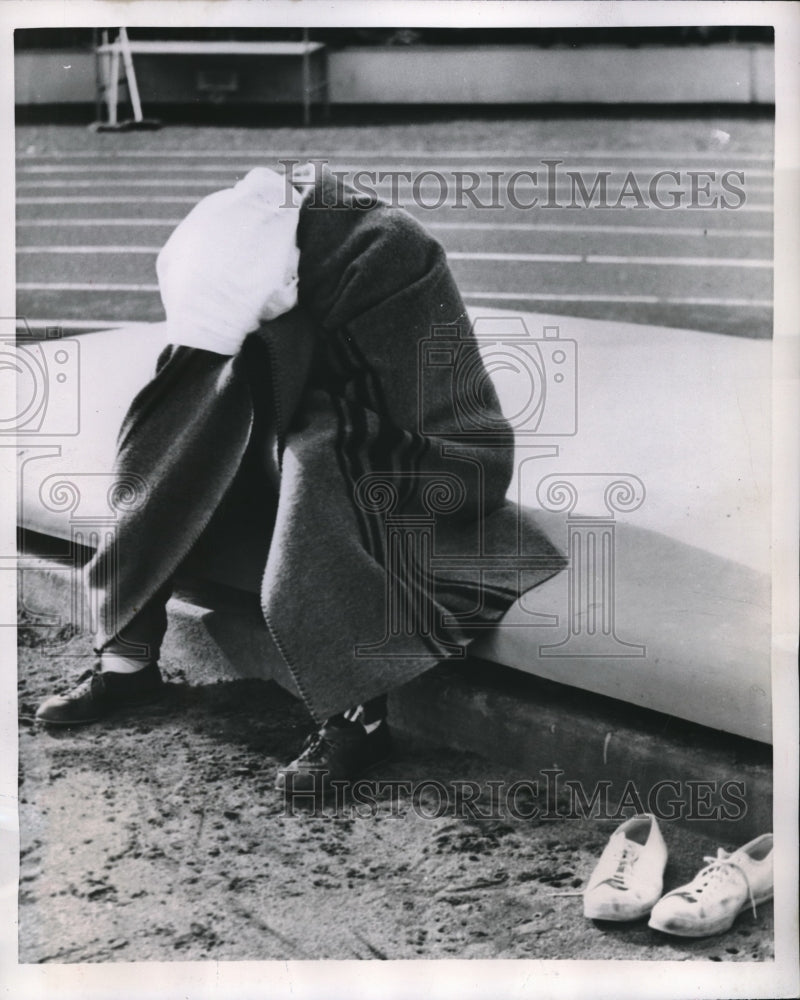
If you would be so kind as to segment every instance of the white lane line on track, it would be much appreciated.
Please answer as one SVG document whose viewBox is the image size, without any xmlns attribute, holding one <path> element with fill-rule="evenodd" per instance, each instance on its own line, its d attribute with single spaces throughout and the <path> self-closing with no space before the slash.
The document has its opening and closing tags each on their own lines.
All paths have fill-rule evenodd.
<svg viewBox="0 0 800 1000">
<path fill-rule="evenodd" d="M 41 219 L 28 219 L 18 220 L 16 224 L 17 228 L 62 228 L 66 227 L 89 228 L 116 227 L 147 227 L 176 226 L 182 220 L 178 218 L 170 219 L 148 218 L 96 218 L 87 217 L 75 219 L 47 218 Z"/>
<path fill-rule="evenodd" d="M 63 330 L 93 330 L 108 329 L 125 326 L 153 326 L 154 322 L 137 320 L 120 320 L 108 319 L 96 320 L 32 319 L 24 321 L 18 317 L 16 325 L 18 329 L 26 329 L 35 330 L 47 328 L 59 328 Z"/>
<path fill-rule="evenodd" d="M 509 224 L 454 222 L 428 223 L 427 228 L 441 230 L 469 230 L 537 232 L 560 233 L 593 233 L 626 235 L 683 236 L 709 238 L 724 237 L 751 238 L 773 238 L 772 229 L 753 229 L 745 230 L 691 227 L 665 227 L 624 225 L 605 225 L 601 224 L 584 226 L 568 224 L 507 223 Z"/>
<path fill-rule="evenodd" d="M 584 226 L 569 224 L 437 222 L 426 225 L 430 230 L 479 231 L 541 232 L 548 233 L 591 233 L 629 235 L 682 236 L 709 238 L 726 237 L 749 238 L 773 238 L 772 229 L 751 229 L 747 230 L 681 227 L 665 227 L 599 224 Z M 47 218 L 43 219 L 27 219 L 16 221 L 17 228 L 49 228 L 158 227 L 177 226 L 182 220 L 178 218 L 169 219 L 147 218 L 87 218 L 74 219 Z"/>
<path fill-rule="evenodd" d="M 105 283 L 99 282 L 95 283 L 47 282 L 21 282 L 16 285 L 18 291 L 49 291 L 70 292 L 74 291 L 89 292 L 145 292 L 150 293 L 159 292 L 158 284 Z"/>
<path fill-rule="evenodd" d="M 155 196 L 149 197 L 101 196 L 25 196 L 17 199 L 17 205 L 39 205 L 43 204 L 54 205 L 81 204 L 197 204 L 198 196 L 179 196 Z"/>
<path fill-rule="evenodd" d="M 154 195 L 149 197 L 125 196 L 24 196 L 16 199 L 17 205 L 118 204 L 132 205 L 137 204 L 196 204 L 200 197 L 196 195 L 178 195 L 160 196 Z M 749 212 L 768 214 L 773 212 L 773 203 L 755 204 L 747 202 L 737 207 L 723 211 L 742 213 Z M 723 210 L 718 208 L 679 206 L 673 212 L 683 212 L 690 211 L 694 213 Z M 422 208 L 427 211 L 437 210 L 430 206 L 420 206 L 415 201 L 402 199 L 397 202 L 400 208 Z M 622 206 L 622 211 L 639 211 L 643 210 Z M 605 210 L 596 207 L 585 209 L 590 211 Z M 446 203 L 439 208 L 449 208 Z M 497 211 L 508 210 L 505 206 Z M 564 210 L 558 205 L 555 210 Z M 533 209 L 521 209 L 524 211 Z"/>
<path fill-rule="evenodd" d="M 427 228 L 432 230 L 475 231 L 492 231 L 563 233 L 591 233 L 629 235 L 682 236 L 709 238 L 773 238 L 772 229 L 721 229 L 702 227 L 666 227 L 600 224 L 584 226 L 569 224 L 438 222 L 428 223 Z M 87 217 L 76 219 L 46 218 L 17 220 L 17 228 L 44 228 L 163 227 L 179 225 L 181 218 L 95 218 Z"/>
<path fill-rule="evenodd" d="M 461 293 L 464 299 L 481 300 L 535 301 L 577 303 L 622 303 L 668 305 L 701 305 L 739 308 L 743 307 L 772 308 L 773 302 L 768 299 L 730 299 L 711 297 L 684 297 L 638 296 L 591 294 L 569 294 L 549 293 L 539 294 L 466 291 Z"/>
<path fill-rule="evenodd" d="M 361 157 L 394 157 L 487 158 L 504 157 L 537 158 L 640 159 L 655 158 L 660 161 L 666 158 L 688 158 L 706 160 L 744 159 L 772 163 L 772 154 L 714 150 L 699 151 L 683 150 L 551 150 L 492 150 L 472 149 L 462 150 L 442 149 L 378 150 L 374 148 L 368 150 L 348 149 L 330 149 L 322 151 L 277 151 L 273 149 L 255 150 L 138 150 L 78 151 L 18 153 L 16 159 L 25 160 L 49 157 L 65 159 L 164 158 L 180 157 L 191 159 L 198 157 L 257 157 L 263 159 L 327 159 L 340 156 Z"/>
<path fill-rule="evenodd" d="M 118 165 L 114 164 L 100 165 L 43 165 L 17 168 L 16 175 L 91 174 L 108 175 L 112 174 L 171 173 L 216 173 L 238 172 L 235 164 L 216 164 Z M 582 168 L 598 173 L 609 171 L 613 174 L 645 174 L 664 170 L 663 164 L 638 164 L 632 168 L 614 165 L 591 165 Z M 462 167 L 445 164 L 423 164 L 423 171 L 443 173 L 454 171 L 461 173 L 487 173 L 486 168 L 464 171 Z M 403 171 L 391 166 L 369 165 L 368 173 L 378 179 L 382 173 L 395 173 L 399 176 L 415 171 L 405 163 Z M 355 174 L 361 171 L 367 171 L 363 164 L 334 163 L 335 171 L 345 171 Z M 521 171 L 521 164 L 491 164 L 492 171 L 512 173 Z M 745 167 L 748 177 L 772 178 L 773 170 Z M 562 160 L 558 166 L 558 175 L 562 176 L 575 165 L 569 160 Z M 535 167 L 546 162 L 541 158 L 531 162 Z M 240 169 L 245 173 L 252 165 L 243 164 Z"/>
<path fill-rule="evenodd" d="M 192 179 L 191 177 L 146 179 L 45 180 L 21 181 L 16 184 L 17 190 L 35 190 L 61 188 L 77 189 L 94 188 L 193 188 L 215 190 L 228 188 L 236 177 L 222 176 L 214 178 Z M 514 182 L 513 194 L 540 190 L 542 198 L 551 193 L 567 192 L 575 196 L 573 185 L 566 177 L 558 178 L 553 188 L 543 178 L 540 186 L 526 176 L 521 183 Z M 420 181 L 418 177 L 411 185 L 411 190 L 415 192 L 425 190 L 436 191 L 447 196 L 447 174 L 437 172 L 437 177 Z M 473 193 L 479 202 L 482 195 L 490 195 L 491 185 L 487 184 L 461 191 L 457 183 L 456 193 L 461 204 L 473 204 L 467 195 Z M 379 181 L 373 184 L 371 180 L 362 193 L 368 196 L 385 191 L 396 194 L 392 189 L 391 181 Z M 685 182 L 677 183 L 667 191 L 656 192 L 655 197 L 659 199 L 676 194 L 688 194 L 690 189 Z M 736 190 L 743 192 L 773 192 L 772 184 L 749 183 L 745 178 L 744 186 Z M 624 184 L 619 180 L 612 180 L 607 189 L 606 198 L 621 194 Z M 633 198 L 634 194 L 626 192 L 625 197 Z M 459 175 L 453 173 L 454 180 Z"/>
<path fill-rule="evenodd" d="M 176 179 L 163 178 L 159 179 L 79 180 L 74 179 L 22 181 L 17 184 L 17 189 L 34 189 L 68 187 L 76 189 L 101 187 L 108 188 L 120 188 L 162 187 L 213 188 L 230 186 L 231 176 L 221 177 L 194 179 L 190 177 L 183 177 Z"/>
<path fill-rule="evenodd" d="M 45 245 L 33 246 L 18 246 L 16 252 L 20 254 L 52 254 L 61 255 L 73 253 L 82 254 L 156 254 L 160 252 L 162 246 L 90 245 Z"/>
<path fill-rule="evenodd" d="M 772 268 L 772 261 L 764 259 L 719 258 L 707 257 L 641 256 L 606 255 L 596 254 L 535 254 L 491 252 L 467 253 L 453 252 L 447 254 L 449 260 L 542 263 L 632 264 L 639 265 L 744 267 L 753 268 Z"/>
<path fill-rule="evenodd" d="M 659 256 L 610 255 L 594 254 L 546 254 L 499 252 L 455 252 L 447 252 L 447 258 L 453 261 L 474 262 L 538 263 L 663 266 L 693 266 L 712 267 L 773 268 L 772 260 L 765 259 Z M 17 247 L 17 254 L 58 255 L 80 254 L 95 255 L 113 255 L 136 254 L 154 255 L 160 252 L 161 246 L 91 245 L 41 245 Z"/>
<path fill-rule="evenodd" d="M 654 305 L 712 306 L 729 308 L 772 308 L 774 302 L 769 299 L 747 299 L 712 297 L 667 297 L 644 295 L 565 294 L 553 293 L 509 293 L 485 291 L 462 291 L 462 297 L 467 300 L 495 300 L 519 302 L 610 303 L 620 303 Z M 57 283 L 22 283 L 17 285 L 18 291 L 109 291 L 158 292 L 158 285 Z M 35 320 L 36 325 L 66 326 L 66 322 L 74 324 L 85 322 L 88 327 L 103 324 L 116 325 L 127 325 L 129 321 L 81 321 Z"/>
</svg>

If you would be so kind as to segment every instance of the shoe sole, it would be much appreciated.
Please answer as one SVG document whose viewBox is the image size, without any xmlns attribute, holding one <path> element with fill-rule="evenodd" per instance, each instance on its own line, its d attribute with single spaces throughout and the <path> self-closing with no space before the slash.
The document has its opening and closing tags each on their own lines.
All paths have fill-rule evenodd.
<svg viewBox="0 0 800 1000">
<path fill-rule="evenodd" d="M 87 725 L 101 721 L 114 713 L 151 704 L 159 700 L 163 692 L 158 690 L 149 694 L 129 700 L 126 704 L 113 707 L 100 714 L 82 719 L 52 719 L 42 716 L 35 716 L 35 721 L 43 725 L 65 727 Z"/>
<path fill-rule="evenodd" d="M 583 915 L 587 919 L 599 920 L 611 922 L 629 922 L 641 920 L 649 914 L 655 905 L 655 901 L 649 904 L 629 913 L 622 914 L 618 911 L 607 911 L 601 907 L 591 908 L 593 907 L 584 905 Z"/>
<path fill-rule="evenodd" d="M 723 933 L 730 929 L 740 914 L 750 907 L 750 903 L 747 899 L 736 912 L 719 919 L 713 923 L 709 923 L 702 927 L 690 928 L 674 928 L 662 926 L 652 920 L 647 924 L 650 928 L 672 936 L 695 938 L 711 936 Z M 762 897 L 753 899 L 756 907 L 773 899 L 773 892 Z"/>
<path fill-rule="evenodd" d="M 314 782 L 314 787 L 305 789 L 294 787 L 290 789 L 285 786 L 281 787 L 277 780 L 274 786 L 275 790 L 282 793 L 289 798 L 293 796 L 307 796 L 315 793 L 317 800 L 322 800 L 336 790 L 323 778 L 321 783 Z M 341 782 L 343 781 L 350 785 L 360 780 L 391 759 L 391 752 L 373 762 L 355 775 L 347 779 L 336 779 Z M 321 770 L 319 773 L 325 775 L 330 772 Z"/>
<path fill-rule="evenodd" d="M 52 719 L 36 716 L 35 721 L 39 724 L 53 727 L 52 726 L 68 728 L 69 727 L 86 725 L 101 721 L 106 715 L 92 717 L 83 719 L 72 719 L 68 720 Z"/>
</svg>

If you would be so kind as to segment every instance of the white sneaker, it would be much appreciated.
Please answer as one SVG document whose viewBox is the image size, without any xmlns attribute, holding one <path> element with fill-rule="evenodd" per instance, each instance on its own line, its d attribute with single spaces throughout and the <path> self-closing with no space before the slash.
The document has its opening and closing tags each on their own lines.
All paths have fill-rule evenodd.
<svg viewBox="0 0 800 1000">
<path fill-rule="evenodd" d="M 699 937 L 721 933 L 729 929 L 740 912 L 750 904 L 755 916 L 756 906 L 773 898 L 773 835 L 769 833 L 758 837 L 731 854 L 719 848 L 717 857 L 703 858 L 710 863 L 698 873 L 693 881 L 666 894 L 654 907 L 649 923 L 649 927 L 674 935 L 686 937 Z"/>
<path fill-rule="evenodd" d="M 658 900 L 663 890 L 663 874 L 667 859 L 667 849 L 655 818 L 652 814 L 640 814 L 625 822 L 612 834 L 587 884 L 584 894 L 584 916 L 588 918 L 615 921 L 636 920 L 646 915 Z"/>
</svg>

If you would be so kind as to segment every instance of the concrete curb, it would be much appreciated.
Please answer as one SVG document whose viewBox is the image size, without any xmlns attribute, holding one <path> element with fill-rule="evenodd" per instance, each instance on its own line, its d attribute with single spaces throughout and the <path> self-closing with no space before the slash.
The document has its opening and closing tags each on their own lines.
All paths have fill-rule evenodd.
<svg viewBox="0 0 800 1000">
<path fill-rule="evenodd" d="M 643 809 L 718 838 L 723 845 L 737 846 L 772 828 L 772 748 L 519 672 L 498 664 L 470 659 L 443 664 L 390 695 L 390 717 L 394 727 L 425 743 L 476 753 L 509 768 L 508 785 L 497 794 L 526 796 L 525 814 L 535 808 L 541 819 L 582 818 L 591 815 L 612 818 Z M 190 683 L 198 685 L 242 678 L 273 679 L 291 690 L 283 666 L 261 622 L 256 596 L 220 590 L 197 592 L 179 591 L 169 604 L 170 626 L 161 657 L 168 670 L 182 672 Z M 55 615 L 61 624 L 72 621 L 75 573 L 54 559 L 23 557 L 19 591 L 26 614 Z M 91 657 L 91 643 L 86 633 L 51 647 L 54 656 Z"/>
<path fill-rule="evenodd" d="M 394 693 L 389 702 L 393 724 L 417 737 L 453 748 L 473 752 L 508 766 L 512 772 L 535 784 L 542 799 L 540 818 L 582 818 L 589 815 L 624 818 L 622 808 L 650 811 L 718 838 L 722 844 L 741 844 L 772 828 L 772 781 L 771 748 L 607 698 L 525 674 L 499 664 L 473 660 L 457 665 L 443 664 Z M 589 805 L 596 794 L 594 809 Z"/>
</svg>

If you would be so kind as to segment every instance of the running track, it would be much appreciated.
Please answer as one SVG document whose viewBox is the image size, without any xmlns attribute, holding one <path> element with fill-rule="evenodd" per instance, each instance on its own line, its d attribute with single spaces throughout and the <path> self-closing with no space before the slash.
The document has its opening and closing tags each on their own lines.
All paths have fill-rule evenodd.
<svg viewBox="0 0 800 1000">
<path fill-rule="evenodd" d="M 316 153 L 343 170 L 412 171 L 414 187 L 402 179 L 396 187 L 399 202 L 421 220 L 444 244 L 467 304 L 697 329 L 748 337 L 769 338 L 772 324 L 772 167 L 769 152 L 623 148 L 584 150 L 574 147 L 562 154 L 566 166 L 591 182 L 599 171 L 608 171 L 608 202 L 614 204 L 626 174 L 633 170 L 643 192 L 657 170 L 680 170 L 683 205 L 673 210 L 627 208 L 569 207 L 573 189 L 561 175 L 553 198 L 561 207 L 541 207 L 546 198 L 542 149 L 496 152 L 469 148 L 469 133 L 458 147 L 403 149 L 371 140 L 372 131 L 365 127 L 361 144 L 304 151 L 303 159 Z M 297 156 L 291 149 L 264 151 L 255 132 L 252 149 L 226 149 L 225 131 L 219 129 L 212 148 L 167 148 L 167 129 L 149 149 L 142 134 L 137 149 L 121 148 L 120 136 L 103 136 L 107 143 L 96 151 L 78 148 L 19 153 L 17 160 L 17 311 L 36 331 L 50 324 L 73 334 L 127 322 L 163 320 L 154 267 L 156 254 L 175 225 L 202 196 L 233 183 L 254 165 L 277 166 L 279 158 Z M 734 209 L 688 207 L 690 170 L 743 172 L 744 202 Z M 482 206 L 500 201 L 499 207 L 478 207 L 455 190 L 455 175 L 469 170 L 479 177 L 476 195 Z M 514 204 L 508 198 L 507 180 L 514 172 L 538 169 L 538 185 L 524 175 L 516 181 Z M 490 171 L 502 174 L 499 198 L 492 195 Z M 391 198 L 392 180 L 375 183 L 379 195 Z M 442 205 L 442 183 L 427 170 L 439 173 L 448 185 Z M 524 208 L 538 193 L 540 206 Z"/>
</svg>

